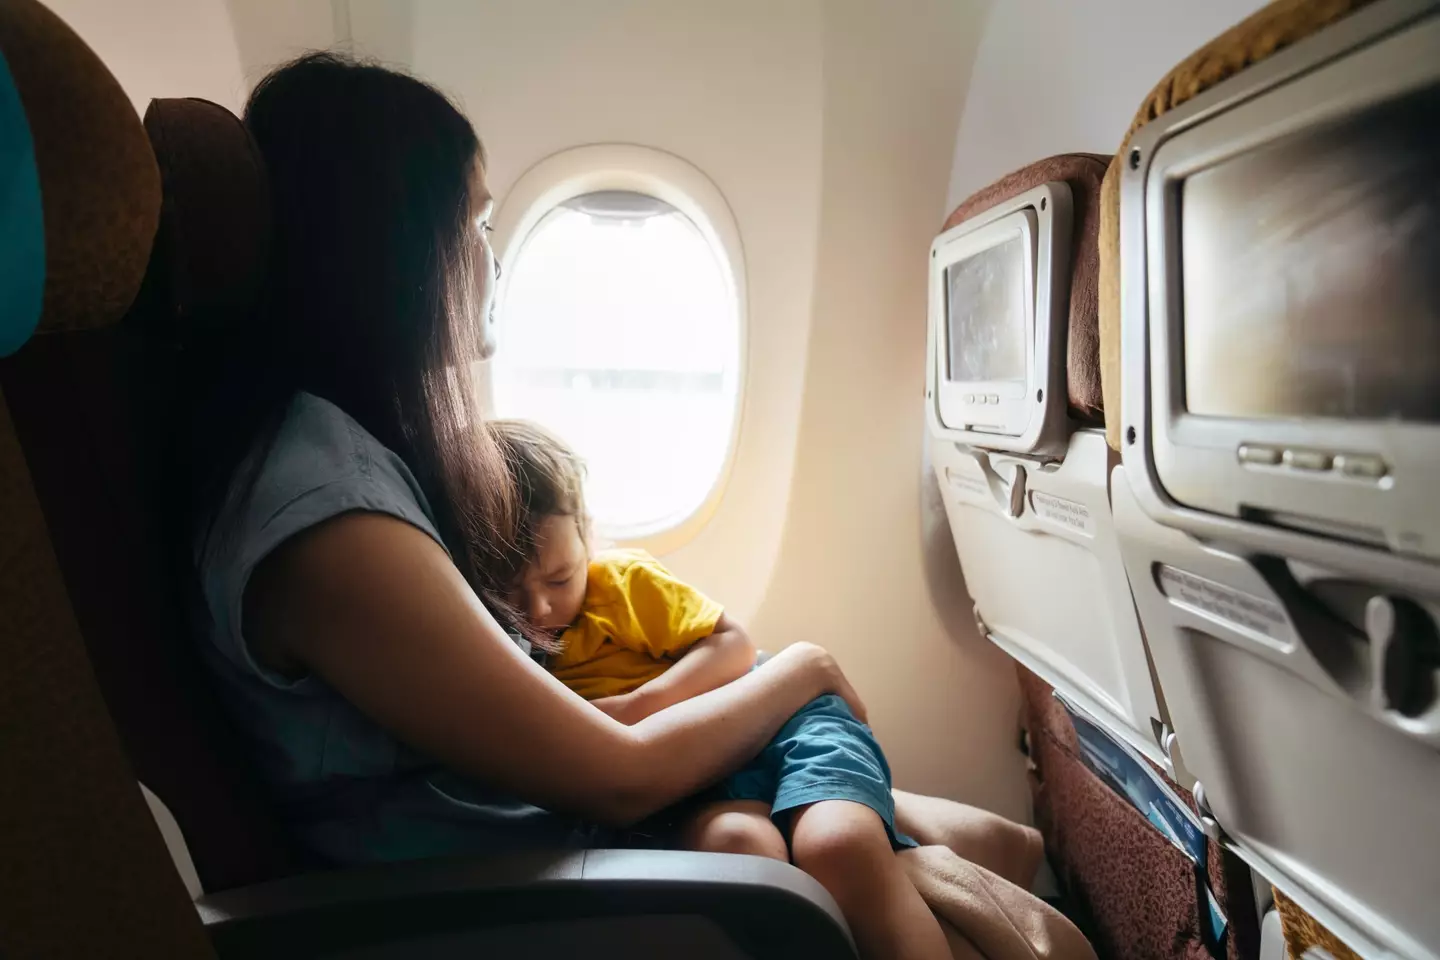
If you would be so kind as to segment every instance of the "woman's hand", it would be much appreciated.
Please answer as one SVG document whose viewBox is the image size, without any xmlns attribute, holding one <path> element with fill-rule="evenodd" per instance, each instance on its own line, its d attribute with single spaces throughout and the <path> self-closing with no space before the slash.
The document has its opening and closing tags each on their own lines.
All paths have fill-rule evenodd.
<svg viewBox="0 0 1440 960">
<path fill-rule="evenodd" d="M 825 649 L 812 643 L 801 641 L 784 648 L 765 664 L 766 669 L 776 668 L 795 669 L 815 683 L 815 697 L 830 693 L 836 694 L 844 700 L 859 721 L 868 723 L 868 712 L 863 702 L 841 670 L 833 656 Z"/>
</svg>

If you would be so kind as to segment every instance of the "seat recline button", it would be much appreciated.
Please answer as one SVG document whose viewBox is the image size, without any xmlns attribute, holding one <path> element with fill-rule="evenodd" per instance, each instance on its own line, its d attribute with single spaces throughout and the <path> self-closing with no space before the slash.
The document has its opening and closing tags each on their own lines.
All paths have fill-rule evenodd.
<svg viewBox="0 0 1440 960">
<path fill-rule="evenodd" d="M 1377 456 L 1358 454 L 1337 454 L 1334 459 L 1334 466 L 1336 470 L 1345 475 L 1359 478 L 1378 479 L 1384 477 L 1387 472 L 1387 467 L 1383 460 Z"/>
<path fill-rule="evenodd" d="M 1283 457 L 1279 448 L 1249 444 L 1242 444 L 1238 449 L 1237 453 L 1239 461 L 1243 463 L 1261 465 L 1278 465 Z"/>
<path fill-rule="evenodd" d="M 1308 471 L 1325 471 L 1330 469 L 1332 462 L 1332 456 L 1327 453 L 1311 450 L 1287 449 L 1284 453 L 1284 464 L 1292 469 Z"/>
</svg>

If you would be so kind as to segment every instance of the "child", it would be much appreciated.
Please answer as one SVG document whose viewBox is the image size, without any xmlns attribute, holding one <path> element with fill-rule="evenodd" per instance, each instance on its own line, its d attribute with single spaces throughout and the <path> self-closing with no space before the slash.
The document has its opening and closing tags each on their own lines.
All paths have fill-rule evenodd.
<svg viewBox="0 0 1440 960">
<path fill-rule="evenodd" d="M 743 629 L 715 602 L 675 577 L 652 557 L 639 551 L 592 552 L 582 492 L 583 464 L 559 439 L 531 423 L 499 420 L 489 424 L 510 462 L 525 513 L 526 557 L 509 599 L 534 625 L 559 635 L 561 651 L 548 657 L 547 667 L 559 680 L 617 720 L 631 725 L 666 707 L 728 683 L 754 668 L 756 650 Z M 694 850 L 760 855 L 795 863 L 825 885 L 840 906 L 865 958 L 947 958 L 951 955 L 939 926 L 891 851 L 915 844 L 895 830 L 889 767 L 869 728 L 854 717 L 842 699 L 833 695 L 820 698 L 795 715 L 753 762 L 717 787 L 684 829 L 684 842 Z"/>
</svg>

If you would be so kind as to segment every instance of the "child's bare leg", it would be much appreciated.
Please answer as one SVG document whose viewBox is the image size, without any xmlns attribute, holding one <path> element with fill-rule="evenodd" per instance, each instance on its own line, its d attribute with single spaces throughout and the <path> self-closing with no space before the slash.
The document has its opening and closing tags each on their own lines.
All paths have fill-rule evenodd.
<svg viewBox="0 0 1440 960">
<path fill-rule="evenodd" d="M 884 822 L 876 812 L 861 803 L 831 799 L 797 809 L 789 827 L 794 864 L 819 881 L 834 897 L 855 936 L 861 957 L 871 960 L 950 960 L 952 954 L 937 920 L 912 884 L 892 849 Z"/>
<path fill-rule="evenodd" d="M 683 838 L 686 847 L 696 851 L 763 856 L 789 863 L 789 853 L 783 835 L 770 819 L 770 804 L 758 801 L 735 800 L 714 803 L 704 807 L 686 827 Z"/>
</svg>

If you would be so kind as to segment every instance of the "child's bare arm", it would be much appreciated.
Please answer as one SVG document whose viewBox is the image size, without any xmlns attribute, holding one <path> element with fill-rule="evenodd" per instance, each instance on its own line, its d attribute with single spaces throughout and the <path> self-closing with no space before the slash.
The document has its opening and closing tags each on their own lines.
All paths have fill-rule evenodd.
<svg viewBox="0 0 1440 960">
<path fill-rule="evenodd" d="M 628 694 L 591 701 L 598 707 L 622 723 L 633 724 L 672 705 L 708 692 L 743 676 L 754 664 L 757 650 L 743 628 L 728 615 L 722 614 L 710 636 L 693 644 L 675 665 L 657 677 Z"/>
</svg>

